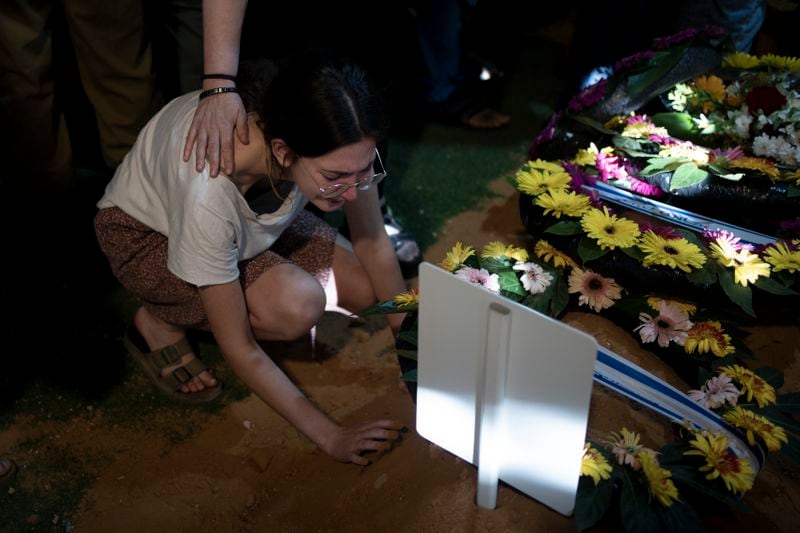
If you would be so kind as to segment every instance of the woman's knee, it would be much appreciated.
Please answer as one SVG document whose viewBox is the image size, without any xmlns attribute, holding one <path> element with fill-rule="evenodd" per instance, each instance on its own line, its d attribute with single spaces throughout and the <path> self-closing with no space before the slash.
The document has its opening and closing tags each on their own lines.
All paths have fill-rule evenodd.
<svg viewBox="0 0 800 533">
<path fill-rule="evenodd" d="M 326 299 L 324 290 L 316 279 L 298 267 L 291 265 L 279 265 L 266 272 L 247 289 L 247 299 L 251 323 L 254 329 L 266 332 L 271 332 L 273 337 L 283 340 L 295 339 L 305 334 L 317 323 L 325 309 Z"/>
</svg>

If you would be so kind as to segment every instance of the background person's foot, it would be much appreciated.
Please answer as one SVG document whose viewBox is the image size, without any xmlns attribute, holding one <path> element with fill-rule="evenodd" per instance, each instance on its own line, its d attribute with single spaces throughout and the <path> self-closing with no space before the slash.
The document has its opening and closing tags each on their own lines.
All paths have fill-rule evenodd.
<svg viewBox="0 0 800 533">
<path fill-rule="evenodd" d="M 408 278 L 416 276 L 418 267 L 422 260 L 422 255 L 419 247 L 413 236 L 402 228 L 394 217 L 388 208 L 384 216 L 384 227 L 394 247 L 404 278 Z"/>
</svg>

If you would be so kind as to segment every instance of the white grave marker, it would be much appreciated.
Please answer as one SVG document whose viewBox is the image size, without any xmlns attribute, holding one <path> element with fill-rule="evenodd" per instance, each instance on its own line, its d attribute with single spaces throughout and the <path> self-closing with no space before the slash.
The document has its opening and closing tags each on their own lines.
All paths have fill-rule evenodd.
<svg viewBox="0 0 800 533">
<path fill-rule="evenodd" d="M 573 512 L 585 438 L 597 347 L 594 338 L 554 319 L 463 280 L 429 263 L 422 263 L 419 272 L 420 293 L 417 413 L 417 430 L 420 435 L 478 467 L 477 504 L 486 508 L 495 508 L 498 480 L 502 480 L 561 513 L 568 515 Z"/>
</svg>

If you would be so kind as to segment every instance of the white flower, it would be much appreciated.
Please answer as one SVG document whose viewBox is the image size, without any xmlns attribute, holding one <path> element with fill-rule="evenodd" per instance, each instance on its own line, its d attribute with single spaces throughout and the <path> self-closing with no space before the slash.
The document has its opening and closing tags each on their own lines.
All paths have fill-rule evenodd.
<svg viewBox="0 0 800 533">
<path fill-rule="evenodd" d="M 735 135 L 742 139 L 748 139 L 750 135 L 750 127 L 753 119 L 748 110 L 747 105 L 743 105 L 739 110 L 728 112 L 728 116 L 733 122 Z"/>
<path fill-rule="evenodd" d="M 523 273 L 520 279 L 524 288 L 532 294 L 538 294 L 544 292 L 549 287 L 552 282 L 553 278 L 551 274 L 544 271 L 542 267 L 536 263 L 532 262 L 517 262 L 512 268 L 517 271 L 522 271 Z"/>
<path fill-rule="evenodd" d="M 701 390 L 690 390 L 687 395 L 697 403 L 707 408 L 714 409 L 720 407 L 727 403 L 734 407 L 741 393 L 732 382 L 731 378 L 724 374 L 721 374 L 710 379 L 702 386 Z"/>
<path fill-rule="evenodd" d="M 456 271 L 455 275 L 460 278 L 473 284 L 481 286 L 494 293 L 499 293 L 500 289 L 499 282 L 499 278 L 497 274 L 490 274 L 485 268 L 477 269 L 470 267 L 463 267 Z"/>
<path fill-rule="evenodd" d="M 657 341 L 659 346 L 667 347 L 671 341 L 683 347 L 693 323 L 689 320 L 688 313 L 675 304 L 662 300 L 659 304 L 659 314 L 653 317 L 646 313 L 640 313 L 639 318 L 642 323 L 633 330 L 639 332 L 642 343 L 648 343 Z"/>
</svg>

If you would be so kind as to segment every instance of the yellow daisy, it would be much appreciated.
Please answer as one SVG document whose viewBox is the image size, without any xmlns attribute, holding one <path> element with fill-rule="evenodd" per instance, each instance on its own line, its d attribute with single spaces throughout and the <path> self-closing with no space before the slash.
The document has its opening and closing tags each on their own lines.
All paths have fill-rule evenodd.
<svg viewBox="0 0 800 533">
<path fill-rule="evenodd" d="M 791 273 L 794 273 L 800 270 L 800 250 L 793 250 L 784 242 L 777 242 L 764 250 L 764 259 L 773 266 L 773 271 L 777 272 L 785 270 Z"/>
<path fill-rule="evenodd" d="M 450 272 L 454 271 L 470 257 L 476 254 L 473 246 L 464 246 L 459 240 L 450 251 L 446 255 L 445 259 L 440 264 L 442 267 Z"/>
<path fill-rule="evenodd" d="M 706 321 L 696 323 L 689 331 L 684 346 L 686 353 L 692 354 L 696 351 L 700 354 L 711 352 L 718 357 L 723 357 L 736 351 L 732 345 L 730 336 L 723 331 L 720 322 L 716 321 Z"/>
<path fill-rule="evenodd" d="M 709 149 L 687 142 L 677 144 L 664 146 L 659 150 L 658 157 L 678 157 L 703 165 L 708 163 L 709 155 Z"/>
<path fill-rule="evenodd" d="M 728 267 L 732 267 L 736 265 L 736 261 L 738 254 L 738 250 L 733 245 L 731 241 L 722 237 L 717 237 L 709 246 L 712 256 L 722 264 Z"/>
<path fill-rule="evenodd" d="M 557 249 L 544 240 L 540 240 L 535 244 L 534 251 L 537 256 L 547 262 L 551 262 L 555 267 L 559 268 L 564 266 L 568 266 L 574 268 L 578 266 L 576 262 L 568 255 Z"/>
<path fill-rule="evenodd" d="M 609 479 L 612 471 L 612 467 L 601 453 L 590 445 L 590 443 L 585 443 L 584 452 L 582 459 L 580 475 L 584 476 L 589 475 L 596 485 L 602 480 Z"/>
<path fill-rule="evenodd" d="M 562 168 L 560 172 L 555 173 L 545 170 L 531 169 L 518 171 L 515 176 L 518 190 L 529 195 L 536 196 L 551 190 L 565 190 L 570 186 L 571 178 Z"/>
<path fill-rule="evenodd" d="M 638 246 L 646 255 L 643 261 L 645 268 L 655 264 L 665 266 L 673 269 L 678 268 L 687 273 L 693 268 L 700 268 L 706 262 L 706 258 L 699 247 L 684 238 L 666 239 L 649 230 L 642 235 Z"/>
<path fill-rule="evenodd" d="M 706 479 L 712 479 L 721 478 L 729 491 L 742 494 L 751 489 L 754 481 L 754 473 L 748 461 L 735 455 L 729 448 L 728 441 L 724 435 L 707 432 L 696 432 L 689 445 L 694 449 L 684 452 L 684 455 L 696 455 L 705 459 L 706 464 L 700 467 L 701 472 L 708 472 Z"/>
<path fill-rule="evenodd" d="M 780 171 L 778 170 L 773 162 L 768 159 L 746 156 L 734 160 L 730 160 L 728 164 L 729 168 L 734 169 L 741 169 L 757 171 L 775 180 L 780 179 Z"/>
<path fill-rule="evenodd" d="M 760 65 L 760 61 L 758 57 L 742 52 L 736 52 L 726 55 L 723 59 L 723 65 L 730 68 L 747 69 L 751 69 Z"/>
<path fill-rule="evenodd" d="M 544 208 L 544 215 L 551 214 L 559 219 L 562 215 L 575 217 L 579 217 L 590 208 L 590 201 L 588 196 L 570 191 L 553 189 L 538 196 L 534 201 L 535 204 Z"/>
<path fill-rule="evenodd" d="M 403 309 L 403 308 L 416 307 L 419 305 L 419 294 L 417 289 L 412 289 L 408 291 L 397 295 L 392 298 L 397 307 Z"/>
<path fill-rule="evenodd" d="M 795 170 L 782 175 L 782 179 L 789 181 L 790 181 L 794 180 L 796 185 L 800 185 L 800 170 Z"/>
<path fill-rule="evenodd" d="M 718 370 L 740 384 L 742 388 L 742 394 L 745 395 L 748 401 L 755 399 L 759 407 L 763 407 L 776 403 L 776 393 L 774 388 L 762 378 L 751 370 L 735 364 L 731 366 L 724 366 Z"/>
<path fill-rule="evenodd" d="M 665 128 L 656 126 L 650 122 L 638 121 L 626 125 L 621 135 L 625 137 L 635 138 L 633 139 L 647 138 L 651 135 L 656 135 L 664 137 L 668 137 L 669 133 Z"/>
<path fill-rule="evenodd" d="M 493 241 L 485 245 L 481 253 L 481 257 L 486 258 L 493 258 L 508 257 L 524 263 L 528 258 L 528 252 L 522 248 L 515 247 L 512 245 L 507 245 L 499 241 Z"/>
<path fill-rule="evenodd" d="M 656 498 L 664 507 L 670 507 L 674 502 L 679 500 L 677 489 L 673 482 L 669 479 L 672 475 L 668 469 L 661 468 L 654 453 L 646 453 L 639 453 L 639 460 L 648 483 L 650 494 Z"/>
<path fill-rule="evenodd" d="M 774 424 L 764 417 L 746 409 L 737 406 L 723 415 L 723 419 L 733 425 L 746 431 L 748 441 L 751 445 L 755 445 L 755 437 L 756 435 L 762 439 L 770 452 L 779 451 L 783 444 L 789 441 L 784 429 Z"/>
<path fill-rule="evenodd" d="M 554 174 L 563 173 L 567 173 L 560 164 L 540 159 L 535 160 L 526 162 L 526 165 L 529 169 L 534 170 L 546 171 Z"/>
<path fill-rule="evenodd" d="M 734 272 L 735 282 L 746 287 L 748 283 L 754 283 L 760 277 L 769 277 L 770 273 L 770 265 L 761 261 L 758 255 L 752 253 L 746 249 L 742 249 L 737 253 L 734 268 Z"/>
<path fill-rule="evenodd" d="M 775 68 L 783 70 L 794 71 L 800 70 L 800 59 L 795 57 L 781 56 L 773 54 L 766 54 L 760 57 L 760 61 L 761 65 Z"/>
<path fill-rule="evenodd" d="M 584 166 L 594 166 L 596 162 L 596 157 L 598 150 L 594 143 L 590 143 L 589 148 L 579 150 L 576 155 L 573 159 L 573 162 L 579 165 Z"/>
<path fill-rule="evenodd" d="M 594 238 L 602 249 L 626 248 L 635 245 L 640 234 L 639 225 L 632 221 L 609 213 L 607 207 L 603 206 L 603 210 L 591 207 L 583 216 L 581 222 L 582 227 L 589 237 Z"/>
<path fill-rule="evenodd" d="M 707 93 L 715 100 L 721 102 L 725 100 L 726 94 L 725 86 L 722 79 L 714 75 L 709 76 L 700 76 L 695 79 L 695 87 Z"/>
<path fill-rule="evenodd" d="M 647 304 L 654 310 L 659 311 L 661 303 L 671 304 L 676 306 L 691 316 L 697 311 L 697 306 L 691 303 L 670 299 L 655 297 L 652 296 L 647 298 Z"/>
</svg>

